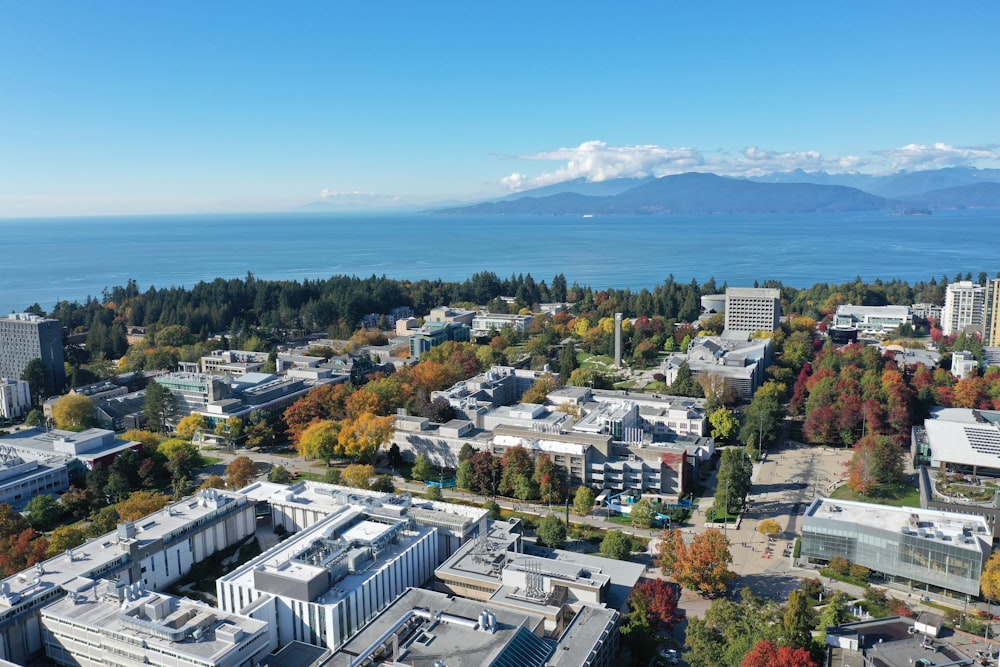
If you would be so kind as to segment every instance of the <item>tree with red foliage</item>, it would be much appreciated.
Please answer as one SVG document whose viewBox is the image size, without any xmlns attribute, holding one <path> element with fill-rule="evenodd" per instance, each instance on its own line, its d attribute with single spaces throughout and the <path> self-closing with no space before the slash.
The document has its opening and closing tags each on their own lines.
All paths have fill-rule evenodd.
<svg viewBox="0 0 1000 667">
<path fill-rule="evenodd" d="M 800 372 L 796 381 L 794 391 L 789 404 L 789 410 L 791 414 L 798 415 L 803 413 L 808 395 L 807 383 L 810 376 L 810 367 L 807 363 Z"/>
<path fill-rule="evenodd" d="M 345 402 L 354 390 L 351 385 L 339 384 L 335 386 L 325 385 L 314 388 L 287 408 L 284 413 L 284 420 L 288 427 L 287 431 L 296 443 L 301 433 L 313 423 L 318 421 L 343 419 L 346 413 Z"/>
<path fill-rule="evenodd" d="M 740 667 L 818 667 L 817 663 L 813 660 L 809 651 L 803 648 L 796 649 L 788 646 L 777 646 L 773 641 L 763 640 L 756 643 L 740 664 Z"/>
<path fill-rule="evenodd" d="M 672 627 L 677 620 L 676 614 L 677 600 L 675 592 L 675 586 L 662 579 L 651 579 L 639 582 L 634 586 L 633 591 L 640 591 L 646 596 L 648 613 L 650 626 L 654 628 L 661 626 L 668 628 Z"/>
<path fill-rule="evenodd" d="M 837 417 L 832 406 L 828 405 L 810 410 L 803 425 L 803 434 L 809 442 L 820 444 L 833 444 L 838 440 Z"/>
<path fill-rule="evenodd" d="M 482 495 L 495 495 L 496 487 L 500 480 L 502 473 L 502 465 L 500 459 L 487 451 L 480 451 L 473 455 L 469 460 L 472 466 L 472 477 L 470 487 L 473 492 Z"/>
</svg>

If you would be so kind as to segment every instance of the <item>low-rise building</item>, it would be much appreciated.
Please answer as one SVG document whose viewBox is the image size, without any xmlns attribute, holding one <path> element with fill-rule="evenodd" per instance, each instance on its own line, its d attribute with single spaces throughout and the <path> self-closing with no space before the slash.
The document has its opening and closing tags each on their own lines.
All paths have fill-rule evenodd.
<svg viewBox="0 0 1000 667">
<path fill-rule="evenodd" d="M 15 452 L 12 448 L 0 444 L 0 503 L 11 505 L 14 509 L 22 510 L 31 499 L 39 494 L 59 495 L 68 490 L 70 481 L 70 467 L 73 459 L 68 456 L 54 456 L 35 459 L 26 457 Z"/>
<path fill-rule="evenodd" d="M 771 342 L 770 338 L 750 339 L 745 335 L 728 333 L 723 336 L 699 336 L 693 340 L 688 350 L 671 354 L 661 367 L 667 384 L 674 382 L 682 365 L 686 363 L 694 377 L 705 374 L 719 377 L 742 400 L 749 402 L 757 388 L 764 382 L 766 369 L 771 363 Z"/>
<path fill-rule="evenodd" d="M 141 584 L 148 589 L 164 588 L 187 574 L 195 563 L 206 560 L 217 551 L 238 543 L 252 535 L 256 526 L 255 507 L 244 495 L 213 489 L 207 489 L 175 503 L 134 523 L 121 523 L 116 531 L 90 540 L 62 554 L 0 581 L 0 658 L 23 664 L 41 652 L 43 647 L 40 625 L 40 611 L 42 607 L 74 590 L 76 578 L 116 578 L 124 584 Z"/>
<path fill-rule="evenodd" d="M 39 460 L 67 457 L 74 461 L 70 464 L 71 474 L 84 474 L 98 463 L 110 465 L 118 454 L 128 449 L 141 450 L 141 443 L 118 438 L 112 430 L 93 428 L 80 432 L 76 432 L 57 429 L 47 430 L 40 428 L 20 430 L 0 438 L 0 446 L 26 459 Z"/>
<path fill-rule="evenodd" d="M 424 318 L 425 322 L 451 323 L 460 324 L 471 327 L 473 319 L 476 315 L 476 311 L 443 306 L 431 309 L 428 315 Z"/>
<path fill-rule="evenodd" d="M 410 589 L 349 642 L 330 660 L 334 664 L 409 665 L 425 667 L 446 663 L 451 667 L 481 667 L 485 665 L 528 667 L 596 667 L 614 664 L 619 649 L 618 614 L 610 610 L 586 607 L 574 614 L 567 627 L 557 636 L 546 636 L 542 617 L 527 610 L 512 610 L 497 605 L 459 598 L 428 590 Z"/>
<path fill-rule="evenodd" d="M 524 315 L 518 314 L 506 314 L 492 313 L 481 311 L 473 318 L 471 326 L 474 331 L 480 331 L 484 332 L 493 331 L 498 331 L 507 328 L 520 332 L 525 332 L 534 320 L 533 316 L 529 314 Z"/>
<path fill-rule="evenodd" d="M 983 517 L 945 511 L 880 505 L 818 497 L 807 509 L 802 524 L 802 556 L 812 560 L 826 562 L 839 557 L 877 572 L 890 581 L 955 596 L 979 595 L 981 570 L 991 554 L 992 534 Z"/>
<path fill-rule="evenodd" d="M 471 330 L 467 325 L 456 322 L 449 322 L 429 321 L 421 328 L 410 330 L 410 356 L 419 358 L 423 353 L 448 341 L 467 342 L 471 339 Z"/>
<path fill-rule="evenodd" d="M 909 306 L 898 306 L 894 305 L 880 306 L 855 306 L 848 303 L 837 307 L 834 319 L 834 325 L 846 327 L 854 326 L 863 331 L 880 332 L 896 331 L 902 324 L 912 324 L 913 316 Z"/>
<path fill-rule="evenodd" d="M 202 373 L 238 377 L 254 372 L 260 372 L 268 361 L 268 352 L 261 352 L 241 350 L 214 350 L 211 354 L 203 356 L 199 359 L 199 368 Z"/>
<path fill-rule="evenodd" d="M 81 577 L 69 583 L 67 596 L 41 610 L 42 633 L 47 657 L 59 665 L 93 667 L 103 666 L 130 667 L 140 664 L 162 667 L 193 665 L 200 667 L 242 667 L 255 664 L 274 649 L 266 623 L 220 610 L 201 603 L 147 590 L 139 584 L 124 586 L 118 582 L 106 580 L 95 581 Z"/>
</svg>

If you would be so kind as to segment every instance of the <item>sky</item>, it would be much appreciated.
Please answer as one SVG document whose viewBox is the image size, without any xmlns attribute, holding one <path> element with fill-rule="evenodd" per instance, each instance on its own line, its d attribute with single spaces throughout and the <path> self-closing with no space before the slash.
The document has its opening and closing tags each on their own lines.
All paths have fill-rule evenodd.
<svg viewBox="0 0 1000 667">
<path fill-rule="evenodd" d="M 285 210 L 319 200 L 351 206 L 414 205 L 485 198 L 578 177 L 593 180 L 699 171 L 742 176 L 795 169 L 881 173 L 951 166 L 1000 167 L 1000 58 L 995 49 L 1000 3 L 923 1 L 847 2 L 528 2 L 174 1 L 169 3 L 25 0 L 0 3 L 0 217 Z"/>
</svg>

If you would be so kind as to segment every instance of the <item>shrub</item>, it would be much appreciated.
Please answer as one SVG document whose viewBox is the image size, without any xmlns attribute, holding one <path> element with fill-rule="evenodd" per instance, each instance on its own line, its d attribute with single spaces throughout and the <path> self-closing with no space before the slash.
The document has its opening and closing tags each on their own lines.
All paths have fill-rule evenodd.
<svg viewBox="0 0 1000 667">
<path fill-rule="evenodd" d="M 849 566 L 849 576 L 854 579 L 861 581 L 867 581 L 870 575 L 870 571 L 869 568 L 855 564 Z"/>
<path fill-rule="evenodd" d="M 793 558 L 799 558 L 801 554 L 801 538 L 796 537 L 794 544 L 793 551 Z"/>
<path fill-rule="evenodd" d="M 830 560 L 828 566 L 833 571 L 842 576 L 849 576 L 851 564 L 847 559 L 840 557 L 835 557 Z"/>
</svg>

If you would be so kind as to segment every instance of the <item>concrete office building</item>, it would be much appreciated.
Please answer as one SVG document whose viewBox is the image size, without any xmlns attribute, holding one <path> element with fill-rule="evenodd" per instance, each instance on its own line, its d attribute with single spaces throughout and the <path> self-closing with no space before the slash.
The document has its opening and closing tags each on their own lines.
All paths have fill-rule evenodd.
<svg viewBox="0 0 1000 667">
<path fill-rule="evenodd" d="M 68 596 L 42 609 L 41 618 L 46 656 L 59 665 L 90 667 L 110 666 L 131 667 L 140 664 L 156 667 L 177 667 L 182 664 L 203 667 L 252 667 L 274 649 L 266 622 L 225 612 L 201 603 L 147 590 L 137 584 L 127 587 L 110 580 L 95 581 L 81 577 L 67 584 Z"/>
<path fill-rule="evenodd" d="M 118 454 L 128 449 L 140 450 L 141 443 L 117 438 L 114 432 L 105 429 L 93 428 L 80 432 L 67 431 L 58 429 L 46 430 L 39 428 L 20 430 L 0 438 L 0 446 L 26 459 L 42 460 L 68 456 L 75 461 L 71 466 L 71 474 L 83 474 L 97 463 L 110 465 Z"/>
<path fill-rule="evenodd" d="M 646 570 L 642 564 L 608 559 L 572 552 L 535 547 L 522 541 L 520 521 L 507 522 L 491 521 L 488 533 L 466 544 L 435 570 L 435 589 L 446 593 L 488 602 L 508 609 L 525 610 L 544 616 L 546 633 L 560 634 L 572 619 L 572 614 L 584 607 L 601 607 L 621 612 L 626 611 L 631 591 Z"/>
<path fill-rule="evenodd" d="M 725 315 L 725 330 L 751 333 L 762 330 L 772 331 L 779 326 L 781 314 L 780 290 L 764 288 L 728 288 L 726 292 Z"/>
<path fill-rule="evenodd" d="M 187 574 L 195 563 L 205 560 L 217 551 L 238 543 L 254 533 L 256 525 L 254 507 L 245 496 L 215 489 L 208 489 L 175 503 L 134 523 L 121 523 L 116 531 L 94 539 L 0 582 L 0 657 L 23 665 L 43 650 L 39 611 L 43 606 L 65 595 L 74 588 L 73 581 L 79 578 L 117 578 L 125 584 L 141 584 L 150 590 L 165 587 Z"/>
<path fill-rule="evenodd" d="M 0 419 L 11 420 L 22 418 L 31 410 L 31 405 L 30 387 L 28 382 L 22 380 L 0 377 Z"/>
<path fill-rule="evenodd" d="M 839 327 L 855 327 L 863 331 L 878 332 L 894 331 L 904 324 L 912 324 L 913 317 L 909 306 L 857 306 L 846 304 L 838 306 L 834 318 L 833 325 Z"/>
<path fill-rule="evenodd" d="M 410 348 L 410 356 L 419 358 L 423 353 L 432 348 L 449 341 L 468 342 L 471 338 L 471 330 L 467 325 L 456 322 L 444 322 L 430 321 L 425 323 L 423 328 L 415 329 L 410 332 L 409 342 Z"/>
<path fill-rule="evenodd" d="M 802 524 L 802 557 L 827 562 L 838 556 L 884 575 L 889 581 L 951 595 L 979 595 L 981 572 L 991 552 L 992 535 L 986 522 L 982 517 L 945 511 L 880 505 L 818 497 L 807 509 Z"/>
<path fill-rule="evenodd" d="M 65 371 L 61 325 L 58 320 L 44 318 L 30 313 L 13 313 L 0 318 L 0 377 L 20 379 L 28 364 L 34 359 L 40 359 L 46 370 L 46 390 L 49 395 L 60 392 L 65 384 Z"/>
<path fill-rule="evenodd" d="M 303 481 L 290 486 L 268 482 L 254 482 L 238 492 L 259 504 L 266 504 L 274 526 L 290 532 L 296 532 L 310 527 L 324 518 L 348 505 L 373 506 L 383 504 L 394 506 L 393 512 L 404 512 L 418 524 L 438 528 L 438 548 L 443 557 L 449 555 L 468 540 L 485 530 L 488 511 L 478 508 L 411 498 L 409 494 L 397 495 L 317 482 Z"/>
<path fill-rule="evenodd" d="M 499 331 L 506 328 L 510 328 L 519 332 L 525 332 L 534 320 L 533 315 L 505 314 L 492 313 L 481 311 L 473 318 L 471 328 L 476 331 L 486 332 L 491 331 Z"/>
<path fill-rule="evenodd" d="M 458 598 L 434 591 L 410 589 L 349 642 L 329 661 L 333 664 L 412 665 L 416 667 L 429 667 L 446 662 L 449 667 L 515 666 L 520 667 L 596 667 L 614 664 L 619 649 L 618 614 L 612 610 L 586 607 L 577 612 L 568 626 L 557 636 L 546 636 L 542 617 L 528 610 L 512 610 L 493 604 Z"/>
<path fill-rule="evenodd" d="M 459 382 L 445 390 L 432 392 L 431 399 L 445 399 L 455 410 L 458 418 L 470 421 L 478 428 L 483 428 L 483 415 L 495 408 L 505 405 L 511 405 L 518 402 L 527 390 L 531 388 L 544 371 L 523 370 L 505 366 L 495 366 L 484 373 Z"/>
<path fill-rule="evenodd" d="M 280 646 L 296 640 L 336 650 L 409 587 L 418 587 L 431 578 L 439 559 L 437 528 L 417 524 L 403 506 L 386 503 L 366 503 L 354 505 L 340 505 L 328 516 L 217 580 L 217 596 L 221 609 L 271 621 Z"/>
<path fill-rule="evenodd" d="M 682 365 L 686 363 L 694 377 L 703 374 L 713 375 L 722 379 L 727 387 L 740 399 L 747 402 L 751 401 L 756 390 L 764 381 L 767 367 L 771 364 L 772 344 L 770 339 L 748 339 L 744 333 L 735 333 L 728 330 L 724 336 L 701 336 L 694 339 L 688 350 L 671 353 L 661 366 L 667 385 L 675 381 Z"/>
<path fill-rule="evenodd" d="M 948 336 L 954 333 L 960 333 L 967 327 L 977 327 L 981 329 L 985 321 L 986 307 L 986 288 L 969 281 L 961 281 L 947 285 L 944 304 L 942 311 L 940 324 L 943 335 Z"/>
<path fill-rule="evenodd" d="M 473 320 L 477 315 L 477 311 L 441 306 L 431 309 L 428 315 L 424 318 L 425 322 L 437 322 L 441 323 L 446 322 L 451 323 L 462 324 L 471 327 Z"/>
<path fill-rule="evenodd" d="M 0 445 L 0 502 L 10 505 L 17 510 L 23 510 L 30 499 L 41 494 L 58 495 L 69 490 L 71 457 L 67 456 L 42 457 L 37 459 L 22 456 L 9 447 Z"/>
</svg>

